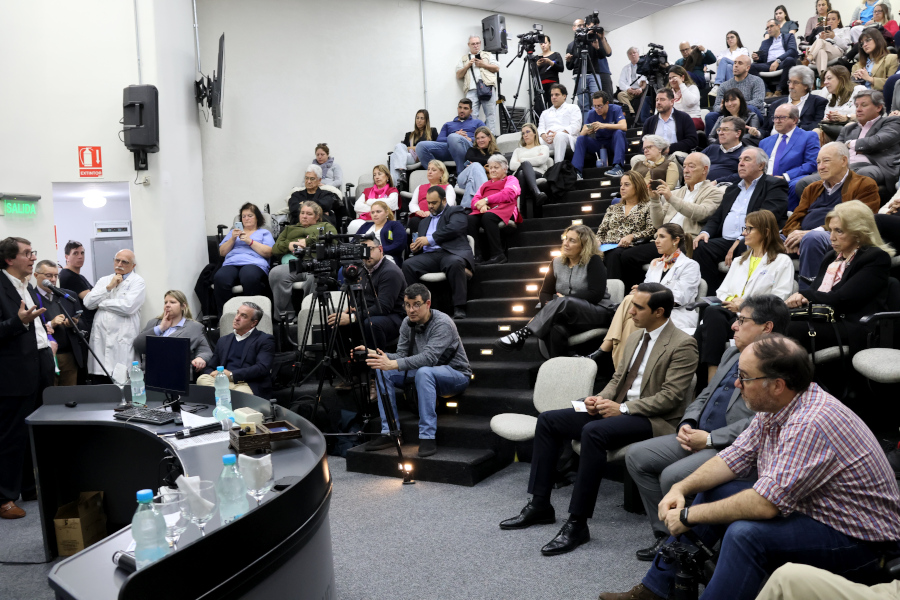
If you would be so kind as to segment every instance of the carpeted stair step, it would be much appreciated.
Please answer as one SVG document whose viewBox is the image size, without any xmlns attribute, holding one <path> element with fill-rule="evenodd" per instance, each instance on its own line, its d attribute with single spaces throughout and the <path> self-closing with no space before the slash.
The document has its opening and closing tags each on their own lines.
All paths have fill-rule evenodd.
<svg viewBox="0 0 900 600">
<path fill-rule="evenodd" d="M 464 338 L 463 342 L 466 353 L 470 360 L 475 359 L 486 362 L 535 361 L 543 360 L 543 356 L 540 352 L 537 339 L 533 338 L 527 340 L 523 348 L 517 351 L 506 350 L 496 347 L 495 342 L 502 336 L 469 337 Z"/>
<path fill-rule="evenodd" d="M 470 383 L 469 389 L 477 388 L 482 389 L 486 388 L 503 389 L 532 390 L 536 379 L 538 370 L 543 361 L 488 362 L 477 360 L 477 358 L 470 358 L 470 363 L 474 376 Z"/>
<path fill-rule="evenodd" d="M 539 272 L 540 268 L 546 265 L 545 261 L 521 262 L 518 261 L 514 262 L 499 265 L 485 265 L 477 266 L 471 283 L 482 282 L 500 279 L 519 279 L 542 278 L 543 274 Z"/>
<path fill-rule="evenodd" d="M 515 241 L 510 247 L 545 246 L 561 243 L 563 229 L 558 230 L 534 231 L 519 233 Z"/>
<path fill-rule="evenodd" d="M 470 337 L 495 335 L 499 337 L 511 331 L 515 331 L 528 323 L 530 317 L 482 318 L 477 318 L 469 317 L 463 320 L 459 320 L 455 321 L 458 332 L 464 341 Z M 501 330 L 500 327 L 508 327 L 509 329 Z M 470 357 L 471 360 L 478 357 Z"/>
<path fill-rule="evenodd" d="M 590 179 L 584 179 L 576 181 L 574 190 L 593 190 L 602 193 L 602 198 L 610 198 L 613 192 L 618 191 L 618 185 L 612 184 L 601 185 L 602 182 L 608 180 L 599 178 L 594 178 Z"/>
<path fill-rule="evenodd" d="M 533 317 L 537 310 L 536 306 L 538 302 L 537 294 L 529 297 L 524 296 L 508 298 L 481 298 L 467 301 L 467 315 L 473 318 L 487 318 L 500 319 L 518 316 Z"/>
<path fill-rule="evenodd" d="M 594 199 L 581 202 L 569 202 L 545 206 L 544 209 L 544 217 L 550 217 L 569 216 L 573 218 L 582 218 L 588 215 L 603 215 L 611 204 L 611 197 L 604 199 Z"/>
<path fill-rule="evenodd" d="M 557 204 L 572 204 L 576 203 L 581 204 L 585 204 L 595 200 L 607 199 L 601 197 L 602 192 L 595 190 L 575 190 L 567 193 L 563 201 Z M 618 187 L 614 191 L 618 192 Z"/>
<path fill-rule="evenodd" d="M 536 296 L 539 292 L 543 279 L 535 277 L 527 279 L 499 279 L 481 282 L 481 288 L 482 294 L 478 297 L 489 298 L 506 298 L 519 297 L 525 294 L 532 294 Z"/>
<path fill-rule="evenodd" d="M 536 219 L 528 219 L 517 225 L 520 233 L 534 231 L 557 230 L 562 230 L 572 224 L 573 217 L 569 216 L 561 217 L 547 217 Z M 583 224 L 596 228 L 602 221 L 603 216 L 591 213 L 590 215 L 578 217 L 582 220 Z"/>
<path fill-rule="evenodd" d="M 549 263 L 553 257 L 553 253 L 558 253 L 560 250 L 560 244 L 553 244 L 555 245 L 512 248 L 508 251 L 508 256 L 511 261 L 520 262 L 542 262 Z"/>
<path fill-rule="evenodd" d="M 501 388 L 488 388 L 470 387 L 464 394 L 454 399 L 458 404 L 458 409 L 460 414 L 482 415 L 492 417 L 497 414 L 508 413 L 516 413 L 537 416 L 537 411 L 534 407 L 533 400 L 533 390 L 525 390 Z"/>
</svg>

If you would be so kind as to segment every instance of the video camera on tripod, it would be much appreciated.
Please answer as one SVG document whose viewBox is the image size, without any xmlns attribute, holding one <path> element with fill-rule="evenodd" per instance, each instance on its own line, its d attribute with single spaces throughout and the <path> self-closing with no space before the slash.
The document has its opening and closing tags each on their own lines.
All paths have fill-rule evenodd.
<svg viewBox="0 0 900 600">
<path fill-rule="evenodd" d="M 584 25 L 575 30 L 576 51 L 580 44 L 585 44 L 589 41 L 596 39 L 597 34 L 602 34 L 606 31 L 600 26 L 599 11 L 594 11 L 593 13 L 586 16 L 584 20 Z"/>
<path fill-rule="evenodd" d="M 336 277 L 339 268 L 343 267 L 344 278 L 352 282 L 357 281 L 362 273 L 363 262 L 371 257 L 371 247 L 363 242 L 367 240 L 374 240 L 375 236 L 371 233 L 360 236 L 353 234 L 336 234 L 324 232 L 324 228 L 319 228 L 319 236 L 317 242 L 307 247 L 296 247 L 292 252 L 297 259 L 289 263 L 291 273 L 310 273 L 317 277 Z M 341 240 L 348 239 L 352 240 L 346 242 Z"/>
<path fill-rule="evenodd" d="M 653 85 L 654 89 L 659 89 L 665 87 L 667 82 L 667 74 L 668 58 L 663 46 L 652 43 L 648 44 L 649 49 L 647 53 L 639 58 L 636 68 L 637 74 L 647 77 L 648 82 Z"/>
<path fill-rule="evenodd" d="M 659 552 L 661 560 L 667 564 L 675 563 L 676 569 L 676 575 L 674 588 L 670 597 L 674 600 L 697 600 L 699 593 L 699 583 L 708 584 L 712 577 L 716 564 L 717 554 L 700 541 L 694 532 L 690 531 L 682 535 L 692 543 L 688 544 L 680 541 L 675 541 L 662 547 Z"/>
<path fill-rule="evenodd" d="M 528 53 L 528 60 L 537 60 L 541 57 L 532 54 L 535 50 L 535 45 L 545 42 L 545 37 L 542 32 L 543 26 L 540 24 L 533 24 L 534 31 L 532 31 L 517 35 L 519 42 L 519 46 L 516 58 L 521 57 L 523 53 Z"/>
</svg>

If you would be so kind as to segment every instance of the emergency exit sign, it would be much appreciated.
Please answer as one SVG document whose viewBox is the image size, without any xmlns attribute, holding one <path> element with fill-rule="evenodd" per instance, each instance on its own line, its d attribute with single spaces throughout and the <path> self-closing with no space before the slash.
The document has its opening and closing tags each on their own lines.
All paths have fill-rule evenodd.
<svg viewBox="0 0 900 600">
<path fill-rule="evenodd" d="M 4 200 L 4 211 L 6 215 L 36 215 L 36 204 L 32 202 L 24 202 Z"/>
</svg>

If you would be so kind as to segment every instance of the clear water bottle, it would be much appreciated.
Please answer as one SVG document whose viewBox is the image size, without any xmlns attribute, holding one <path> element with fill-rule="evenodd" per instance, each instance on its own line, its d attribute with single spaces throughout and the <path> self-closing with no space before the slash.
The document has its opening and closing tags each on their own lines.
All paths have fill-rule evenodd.
<svg viewBox="0 0 900 600">
<path fill-rule="evenodd" d="M 223 458 L 224 467 L 215 485 L 219 508 L 221 521 L 223 525 L 240 517 L 249 510 L 246 485 L 236 463 L 236 455 L 227 453 Z"/>
<path fill-rule="evenodd" d="M 137 406 L 146 406 L 146 393 L 144 381 L 144 375 L 141 369 L 138 361 L 133 361 L 130 372 L 131 390 L 131 399 L 133 404 Z"/>
<path fill-rule="evenodd" d="M 223 366 L 218 366 L 214 382 L 216 407 L 213 412 L 213 416 L 216 420 L 221 421 L 229 418 L 234 422 L 234 415 L 231 402 L 230 389 L 230 383 L 227 375 L 225 375 Z"/>
<path fill-rule="evenodd" d="M 166 531 L 166 523 L 163 515 L 155 510 L 152 505 L 153 493 L 149 488 L 137 492 L 138 507 L 132 520 L 132 535 L 135 542 L 135 559 L 138 571 L 165 556 L 171 550 L 165 537 Z"/>
</svg>

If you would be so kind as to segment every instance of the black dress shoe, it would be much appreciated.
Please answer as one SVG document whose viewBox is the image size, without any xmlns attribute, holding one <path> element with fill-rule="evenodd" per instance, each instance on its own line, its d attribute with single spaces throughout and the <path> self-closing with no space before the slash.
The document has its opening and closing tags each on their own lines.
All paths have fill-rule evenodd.
<svg viewBox="0 0 900 600">
<path fill-rule="evenodd" d="M 543 508 L 536 508 L 530 500 L 522 510 L 518 516 L 505 520 L 500 523 L 500 528 L 505 530 L 524 529 L 537 524 L 553 524 L 555 521 L 555 511 L 553 507 Z"/>
<path fill-rule="evenodd" d="M 666 543 L 667 536 L 657 536 L 655 543 L 650 547 L 636 551 L 636 559 L 643 561 L 652 561 L 656 556 L 661 547 Z"/>
<path fill-rule="evenodd" d="M 394 438 L 389 435 L 382 434 L 365 444 L 365 450 L 368 452 L 381 450 L 395 446 Z"/>
<path fill-rule="evenodd" d="M 540 191 L 535 198 L 535 202 L 537 206 L 542 206 L 548 203 L 549 199 L 546 193 Z"/>
<path fill-rule="evenodd" d="M 460 320 L 464 319 L 468 316 L 464 307 L 457 307 L 454 311 L 452 319 L 456 320 Z"/>
<path fill-rule="evenodd" d="M 562 554 L 570 552 L 590 540 L 590 535 L 587 524 L 579 524 L 569 518 L 563 526 L 555 538 L 541 549 L 541 553 L 546 556 L 550 556 Z"/>
<path fill-rule="evenodd" d="M 433 439 L 420 439 L 420 444 L 417 456 L 421 458 L 428 457 L 434 455 L 437 451 L 436 441 Z"/>
<path fill-rule="evenodd" d="M 492 257 L 488 260 L 481 264 L 485 265 L 489 265 L 504 264 L 508 262 L 507 257 L 502 253 Z"/>
</svg>

